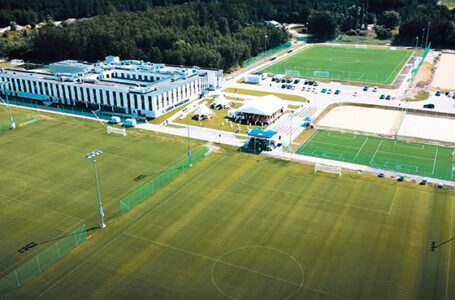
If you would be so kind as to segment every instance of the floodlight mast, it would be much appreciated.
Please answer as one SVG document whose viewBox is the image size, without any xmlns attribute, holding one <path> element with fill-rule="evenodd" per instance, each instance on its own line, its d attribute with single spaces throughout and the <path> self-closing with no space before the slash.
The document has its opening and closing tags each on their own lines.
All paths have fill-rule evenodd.
<svg viewBox="0 0 455 300">
<path fill-rule="evenodd" d="M 7 88 L 8 82 L 4 81 L 6 82 L 1 82 L 0 84 L 4 87 L 6 102 L 2 99 L 0 98 L 1 101 L 7 105 L 9 112 L 10 119 L 11 125 L 11 129 L 15 129 L 16 127 L 12 114 L 11 108 L 9 104 L 8 97 L 8 93 Z"/>
<path fill-rule="evenodd" d="M 189 117 L 189 113 L 188 111 L 187 117 L 187 121 L 188 137 L 188 147 L 189 163 L 189 167 L 192 167 L 192 154 L 191 149 L 190 134 L 190 130 Z"/>
<path fill-rule="evenodd" d="M 96 165 L 96 156 L 102 154 L 102 151 L 98 150 L 95 150 L 85 156 L 86 159 L 92 159 L 94 165 L 95 177 L 96 181 L 98 198 L 99 206 L 99 212 L 101 219 L 101 223 L 100 227 L 103 228 L 107 227 L 106 226 L 106 224 L 104 222 L 104 213 L 101 200 L 99 183 Z"/>
</svg>

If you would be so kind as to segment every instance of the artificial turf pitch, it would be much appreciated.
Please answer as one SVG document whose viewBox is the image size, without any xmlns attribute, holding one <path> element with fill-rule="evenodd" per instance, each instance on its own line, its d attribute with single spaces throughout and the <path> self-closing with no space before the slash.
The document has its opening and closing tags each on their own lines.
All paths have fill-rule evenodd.
<svg viewBox="0 0 455 300">
<path fill-rule="evenodd" d="M 318 130 L 296 153 L 312 156 L 358 164 L 370 166 L 376 168 L 418 175 L 449 180 L 453 180 L 453 173 L 455 165 L 454 157 L 455 153 L 453 148 L 395 140 L 332 131 Z"/>
<path fill-rule="evenodd" d="M 107 228 L 90 231 L 88 241 L 14 293 L 10 298 L 69 299 L 230 299 L 439 299 L 449 299 L 455 296 L 453 247 L 450 241 L 431 252 L 431 241 L 441 242 L 453 237 L 454 199 L 452 191 L 353 174 L 344 174 L 340 177 L 331 174 L 317 173 L 309 166 L 244 154 L 229 148 L 214 153 L 124 216 L 114 213 L 121 196 L 133 182 L 134 175 L 143 172 L 144 166 L 122 156 L 139 153 L 138 162 L 165 167 L 160 160 L 180 160 L 180 143 L 172 138 L 146 137 L 138 136 L 129 141 L 119 136 L 103 137 L 97 123 L 87 126 L 87 121 L 72 127 L 73 121 L 60 122 L 41 120 L 39 123 L 0 136 L 2 159 L 7 159 L 8 166 L 14 163 L 15 177 L 26 182 L 28 187 L 22 191 L 14 191 L 13 184 L 2 185 L 2 206 L 0 222 L 3 242 L 0 250 L 5 267 L 5 257 L 16 255 L 16 247 L 31 240 L 40 241 L 58 236 L 64 225 L 68 227 L 84 218 L 88 227 L 98 225 L 92 164 L 80 156 L 96 147 L 106 151 L 98 163 L 102 190 L 107 205 Z M 65 151 L 77 155 L 72 164 L 65 163 Z M 87 192 L 80 188 L 72 192 L 70 185 L 80 180 Z M 161 157 L 147 155 L 147 151 L 160 151 Z M 16 151 L 14 159 L 5 158 L 5 153 Z M 61 222 L 70 216 L 77 219 L 67 224 Z M 49 184 L 42 177 L 54 173 L 59 176 L 48 178 Z M 63 147 L 61 151 L 44 151 L 58 146 Z M 13 176 L 0 174 L 3 182 Z M 116 149 L 123 149 L 121 157 L 114 154 Z M 65 186 L 72 197 L 65 197 Z M 123 170 L 117 174 L 113 165 Z M 27 217 L 23 217 L 23 210 L 29 210 Z M 37 253 L 43 248 L 35 247 L 33 251 Z M 24 151 L 25 143 L 32 149 Z M 38 182 L 46 184 L 40 189 Z"/>
<path fill-rule="evenodd" d="M 302 77 L 321 78 L 334 80 L 351 81 L 378 84 L 392 84 L 404 65 L 411 56 L 413 52 L 408 50 L 370 49 L 347 47 L 316 45 L 294 55 L 289 58 L 272 65 L 260 71 L 266 73 L 297 75 Z"/>
</svg>

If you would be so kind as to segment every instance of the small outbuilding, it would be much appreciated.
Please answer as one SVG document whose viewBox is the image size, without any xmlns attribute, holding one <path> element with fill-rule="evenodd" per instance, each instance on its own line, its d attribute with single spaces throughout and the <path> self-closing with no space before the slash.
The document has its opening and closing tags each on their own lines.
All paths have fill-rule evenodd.
<svg viewBox="0 0 455 300">
<path fill-rule="evenodd" d="M 274 122 L 284 111 L 285 105 L 283 101 L 279 98 L 272 95 L 268 95 L 257 99 L 250 101 L 235 111 L 234 116 L 234 120 L 238 122 L 250 124 L 270 124 Z"/>
</svg>

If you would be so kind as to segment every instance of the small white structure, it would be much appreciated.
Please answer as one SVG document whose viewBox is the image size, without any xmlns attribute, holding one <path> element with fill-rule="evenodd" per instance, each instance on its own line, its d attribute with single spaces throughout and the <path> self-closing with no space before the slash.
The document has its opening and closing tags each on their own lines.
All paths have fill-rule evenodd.
<svg viewBox="0 0 455 300">
<path fill-rule="evenodd" d="M 21 59 L 12 59 L 11 62 L 11 64 L 15 65 L 19 65 L 24 63 L 25 62 Z"/>
<path fill-rule="evenodd" d="M 193 118 L 199 121 L 202 120 L 207 119 L 211 119 L 215 117 L 213 116 L 216 116 L 214 112 L 210 110 L 207 106 L 203 105 L 200 105 L 196 111 L 193 116 Z"/>
<path fill-rule="evenodd" d="M 217 97 L 213 103 L 211 104 L 211 108 L 214 109 L 219 109 L 217 110 L 225 109 L 229 109 L 230 107 L 229 101 L 223 96 L 225 95 L 220 95 L 222 96 Z"/>
<path fill-rule="evenodd" d="M 261 76 L 259 75 L 249 75 L 245 77 L 244 80 L 245 83 L 258 84 L 259 84 L 261 80 Z"/>
<path fill-rule="evenodd" d="M 110 124 L 116 124 L 120 123 L 121 120 L 120 117 L 116 116 L 112 116 L 109 121 Z"/>
<path fill-rule="evenodd" d="M 111 126 L 107 126 L 107 133 L 110 134 L 110 133 L 121 134 L 122 136 L 126 136 L 127 135 L 126 130 L 125 128 L 116 128 Z"/>
<path fill-rule="evenodd" d="M 136 119 L 128 118 L 130 119 L 126 119 L 124 125 L 127 127 L 135 127 L 137 124 Z"/>
<path fill-rule="evenodd" d="M 272 95 L 268 95 L 251 101 L 235 111 L 234 119 L 238 122 L 244 122 L 254 124 L 262 123 L 265 124 L 270 124 L 276 119 L 284 112 L 285 104 L 281 99 Z"/>
</svg>

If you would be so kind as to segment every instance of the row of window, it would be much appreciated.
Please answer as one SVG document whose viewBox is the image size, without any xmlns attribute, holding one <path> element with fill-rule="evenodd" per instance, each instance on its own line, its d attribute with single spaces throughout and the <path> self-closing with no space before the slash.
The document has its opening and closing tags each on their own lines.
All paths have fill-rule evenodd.
<svg viewBox="0 0 455 300">
<path fill-rule="evenodd" d="M 93 103 L 127 108 L 130 113 L 132 108 L 143 110 L 158 110 L 165 109 L 176 104 L 186 99 L 199 95 L 201 91 L 208 88 L 208 80 L 206 77 L 193 81 L 157 96 L 149 96 L 102 89 L 98 89 L 81 85 L 57 83 L 46 81 L 39 81 L 27 79 L 4 77 L 4 80 L 9 82 L 9 89 L 16 92 L 24 92 L 48 96 L 52 99 L 57 99 L 63 103 L 74 105 L 76 101 Z M 155 107 L 152 105 L 155 101 Z"/>
</svg>

